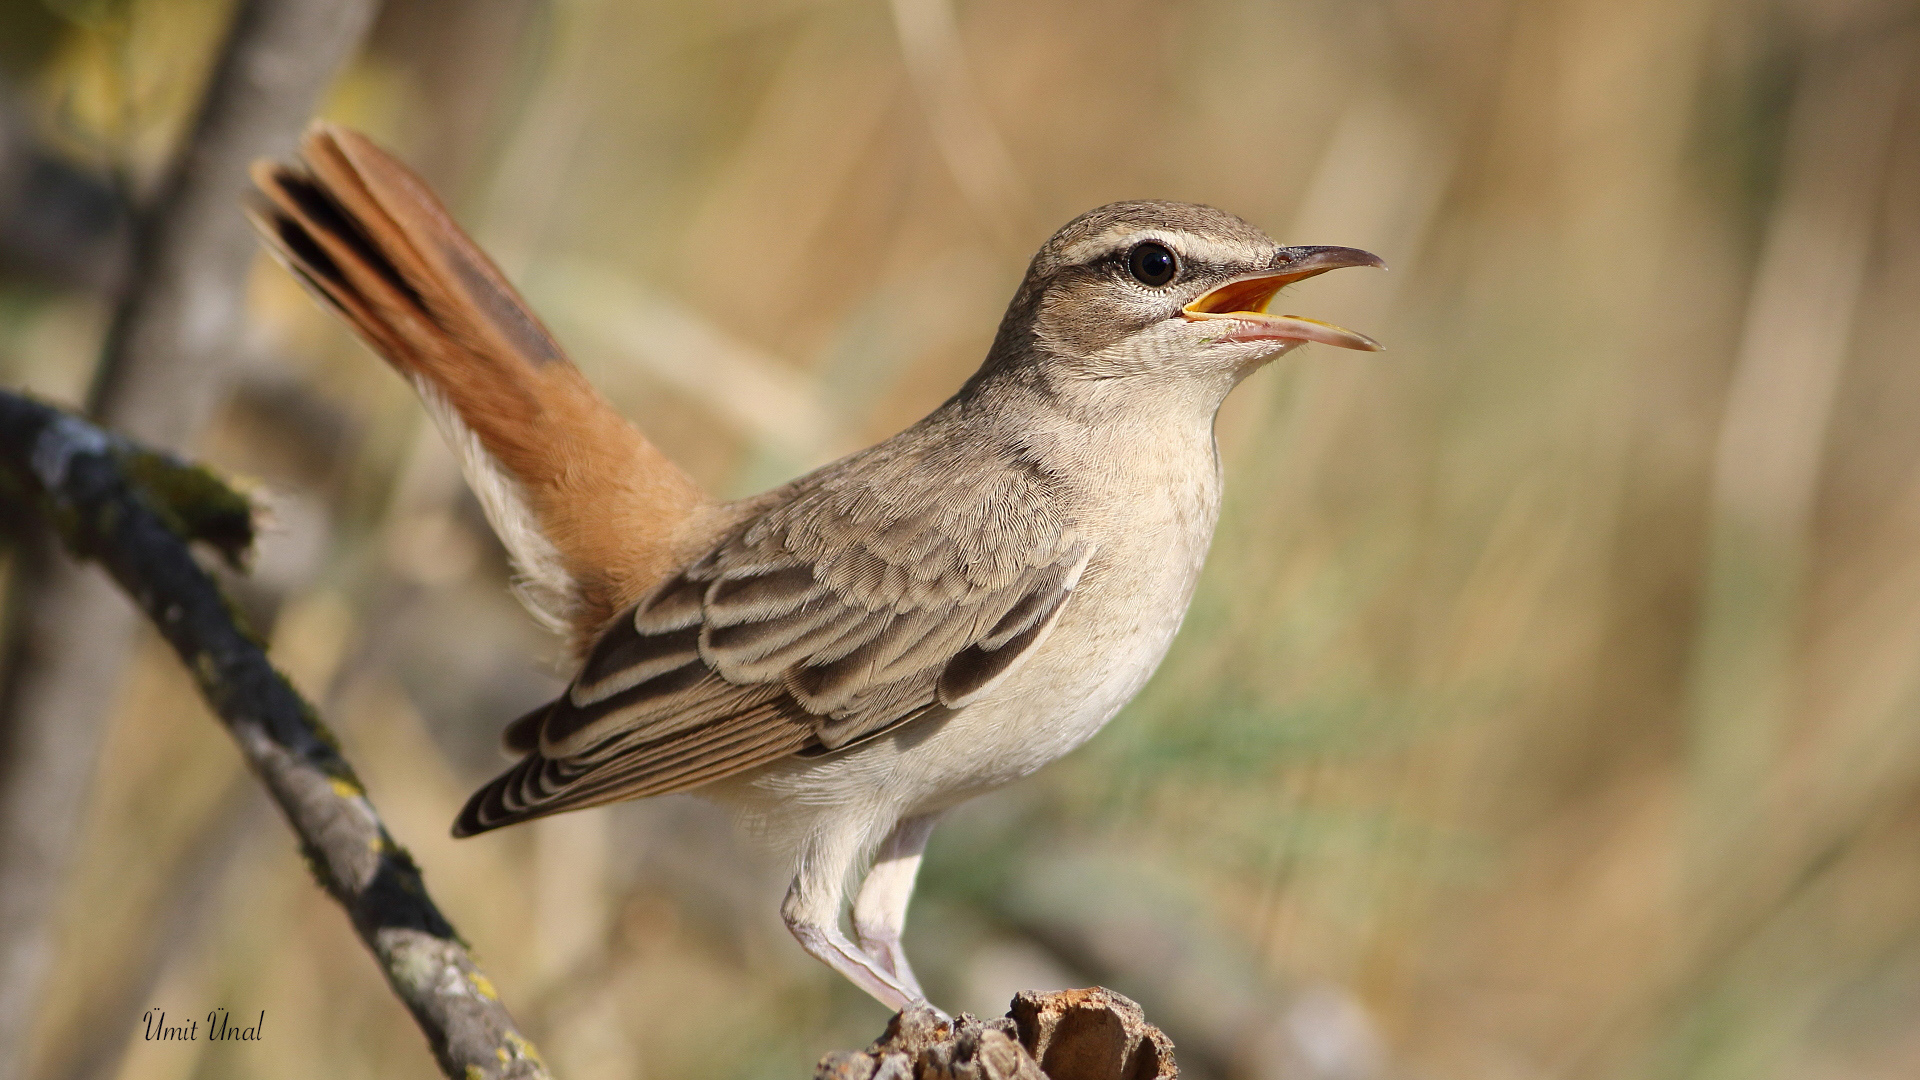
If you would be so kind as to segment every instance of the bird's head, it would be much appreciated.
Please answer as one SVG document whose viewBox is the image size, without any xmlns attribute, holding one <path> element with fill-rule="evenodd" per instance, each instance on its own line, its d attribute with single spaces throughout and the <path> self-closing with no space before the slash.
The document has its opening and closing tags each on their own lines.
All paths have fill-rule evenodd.
<svg viewBox="0 0 1920 1080">
<path fill-rule="evenodd" d="M 1304 317 L 1267 313 L 1269 302 L 1287 285 L 1340 267 L 1385 265 L 1376 255 L 1353 248 L 1317 246 L 1284 247 L 1238 217 L 1210 207 L 1163 201 L 1113 203 L 1086 213 L 1063 227 L 1038 251 L 1008 312 L 983 372 L 1040 364 L 1054 375 L 1085 378 L 1186 375 L 1231 384 L 1259 365 L 1309 341 L 1371 352 L 1381 347 L 1366 335 Z"/>
</svg>

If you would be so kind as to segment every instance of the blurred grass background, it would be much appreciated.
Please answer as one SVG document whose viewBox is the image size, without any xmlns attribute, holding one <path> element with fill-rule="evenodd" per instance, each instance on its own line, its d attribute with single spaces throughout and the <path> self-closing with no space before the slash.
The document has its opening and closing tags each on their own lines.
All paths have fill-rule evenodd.
<svg viewBox="0 0 1920 1080">
<path fill-rule="evenodd" d="M 1030 780 L 961 809 L 935 836 L 908 939 L 938 1003 L 997 1015 L 1014 989 L 1106 983 L 1144 1002 L 1196 1078 L 1901 1078 L 1920 1075 L 1920 152 L 1920 10 L 1901 0 L 1208 0 L 1183 3 L 899 0 L 393 0 L 325 112 L 389 143 L 433 181 L 614 401 L 715 491 L 747 494 L 901 428 L 944 398 L 976 365 L 1032 248 L 1078 211 L 1121 197 L 1181 198 L 1230 208 L 1284 241 L 1369 247 L 1394 269 L 1316 279 L 1280 306 L 1368 331 L 1389 345 L 1380 358 L 1310 348 L 1248 381 L 1219 418 L 1229 500 L 1199 597 L 1171 656 L 1146 692 L 1088 747 Z M 275 521 L 239 594 L 282 665 L 326 713 L 389 821 L 560 1077 L 801 1078 L 821 1053 L 871 1039 L 885 1015 L 791 944 L 775 915 L 780 883 L 705 804 L 683 797 L 578 814 L 455 844 L 445 831 L 465 792 L 498 768 L 497 729 L 558 686 L 557 651 L 506 593 L 504 560 L 410 391 L 262 259 L 253 283 L 248 377 L 199 453 L 257 488 Z M 124 678 L 33 1054 L 36 1079 L 428 1075 L 428 1053 L 165 650 L 151 641 Z M 190 114 L 229 9 L 219 0 L 0 1 L 0 104 L 12 166 L 0 191 L 0 381 L 78 403 L 110 310 L 120 207 L 149 191 Z M 135 1026 L 144 1009 L 268 1015 L 261 1045 L 146 1044 Z"/>
</svg>

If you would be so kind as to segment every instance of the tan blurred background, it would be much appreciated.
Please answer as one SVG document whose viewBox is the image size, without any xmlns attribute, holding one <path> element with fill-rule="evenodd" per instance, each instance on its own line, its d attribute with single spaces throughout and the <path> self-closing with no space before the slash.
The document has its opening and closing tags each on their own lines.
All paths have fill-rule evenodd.
<svg viewBox="0 0 1920 1080">
<path fill-rule="evenodd" d="M 1380 337 L 1382 357 L 1304 349 L 1243 385 L 1219 419 L 1229 499 L 1198 601 L 1149 689 L 1084 751 L 954 815 L 935 837 L 907 939 L 939 1004 L 997 1014 L 1015 989 L 1106 983 L 1142 1001 L 1202 1080 L 1920 1077 L 1920 9 L 1899 0 L 1224 0 L 1178 3 L 1005 0 L 388 0 L 367 48 L 334 88 L 325 115 L 367 129 L 421 167 L 616 403 L 715 491 L 749 493 L 900 428 L 946 397 L 978 362 L 1030 251 L 1068 217 L 1118 197 L 1200 200 L 1238 212 L 1284 242 L 1366 246 L 1393 269 L 1316 279 L 1280 305 Z M 455 844 L 445 830 L 466 791 L 499 767 L 497 729 L 557 686 L 556 648 L 507 595 L 504 559 L 407 387 L 261 259 L 253 279 L 246 378 L 199 453 L 255 488 L 274 516 L 250 580 L 233 584 L 281 664 L 327 715 L 394 830 L 560 1077 L 801 1078 L 824 1051 L 866 1043 L 886 1017 L 788 940 L 774 912 L 782 883 L 691 797 L 586 812 Z M 31 1059 L 35 1079 L 429 1076 L 427 1049 L 166 651 L 150 636 L 126 677 L 98 773 Z M 0 109 L 22 181 L 0 193 L 0 383 L 77 403 L 105 329 L 121 205 L 151 188 L 190 114 L 229 9 L 218 0 L 0 1 Z M 267 1015 L 261 1045 L 146 1043 L 136 1025 L 145 1009 Z"/>
</svg>

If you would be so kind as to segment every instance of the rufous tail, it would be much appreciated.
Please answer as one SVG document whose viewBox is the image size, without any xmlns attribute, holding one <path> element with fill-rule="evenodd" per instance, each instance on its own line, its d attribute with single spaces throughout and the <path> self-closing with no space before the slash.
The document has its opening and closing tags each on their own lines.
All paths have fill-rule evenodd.
<svg viewBox="0 0 1920 1080">
<path fill-rule="evenodd" d="M 614 410 L 567 358 L 503 275 L 455 222 L 421 179 L 363 135 L 335 125 L 317 122 L 305 133 L 301 163 L 256 162 L 252 175 L 265 200 L 252 208 L 256 224 L 278 256 L 376 351 L 418 387 L 430 406 L 458 417 L 448 436 L 478 444 L 465 448 L 469 474 L 505 544 L 529 577 L 563 572 L 570 601 L 565 617 L 580 642 L 671 568 L 674 535 L 706 498 L 692 479 Z M 513 483 L 503 485 L 482 475 L 491 463 Z M 532 522 L 513 522 L 516 497 Z M 488 484 L 518 491 L 484 491 Z"/>
</svg>

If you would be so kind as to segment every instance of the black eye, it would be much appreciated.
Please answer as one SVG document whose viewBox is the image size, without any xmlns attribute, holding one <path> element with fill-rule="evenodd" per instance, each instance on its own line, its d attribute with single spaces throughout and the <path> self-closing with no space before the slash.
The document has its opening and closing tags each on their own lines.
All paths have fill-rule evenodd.
<svg viewBox="0 0 1920 1080">
<path fill-rule="evenodd" d="M 1161 287 L 1172 281 L 1178 270 L 1178 262 L 1174 254 L 1166 247 L 1160 243 L 1148 241 L 1136 245 L 1131 251 L 1128 258 L 1129 269 L 1133 276 L 1143 284 L 1152 287 Z"/>
</svg>

